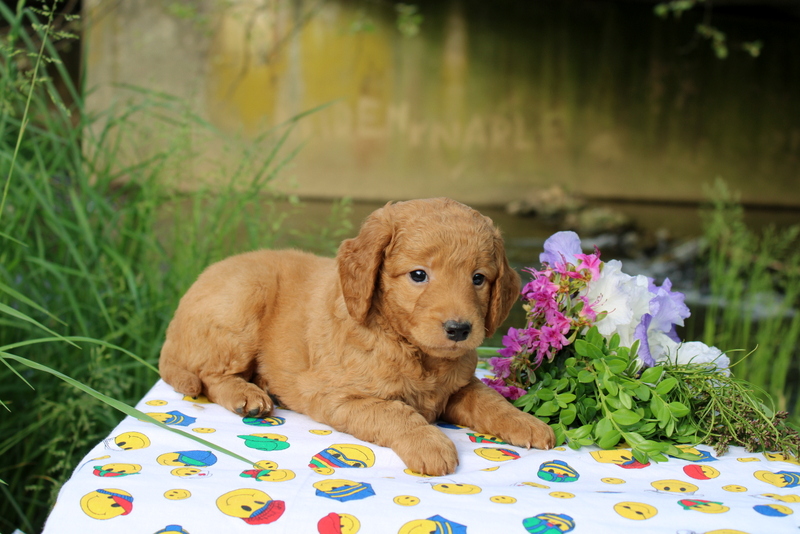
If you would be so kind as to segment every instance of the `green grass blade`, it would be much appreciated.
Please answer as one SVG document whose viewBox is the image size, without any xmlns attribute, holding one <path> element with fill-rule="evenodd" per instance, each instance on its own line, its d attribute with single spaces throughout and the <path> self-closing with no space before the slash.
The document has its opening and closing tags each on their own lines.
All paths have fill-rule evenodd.
<svg viewBox="0 0 800 534">
<path fill-rule="evenodd" d="M 4 352 L 0 352 L 0 358 L 13 360 L 32 369 L 48 373 L 60 379 L 68 384 L 89 395 L 124 414 L 155 425 L 234 458 L 252 466 L 256 463 L 235 453 L 213 443 L 178 429 L 171 427 L 124 403 L 106 395 L 58 371 L 28 359 Z"/>
</svg>

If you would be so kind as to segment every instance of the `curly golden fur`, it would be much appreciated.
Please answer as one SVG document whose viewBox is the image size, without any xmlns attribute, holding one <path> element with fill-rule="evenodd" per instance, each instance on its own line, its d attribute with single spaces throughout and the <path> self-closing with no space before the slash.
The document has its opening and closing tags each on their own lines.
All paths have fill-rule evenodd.
<svg viewBox="0 0 800 534">
<path fill-rule="evenodd" d="M 363 440 L 392 448 L 411 470 L 430 475 L 453 473 L 458 463 L 455 445 L 432 423 L 438 418 L 499 437 L 515 446 L 549 448 L 554 445 L 554 433 L 545 423 L 520 411 L 474 377 L 477 360 L 476 348 L 502 324 L 519 293 L 519 277 L 508 265 L 501 236 L 490 220 L 469 207 L 448 199 L 429 199 L 387 204 L 367 217 L 357 237 L 343 241 L 335 260 L 297 251 L 259 251 L 233 256 L 207 268 L 182 299 L 167 332 L 159 361 L 163 379 L 184 395 L 206 394 L 209 399 L 241 415 L 264 416 L 274 408 L 270 395 L 278 399 L 281 405 Z"/>
</svg>

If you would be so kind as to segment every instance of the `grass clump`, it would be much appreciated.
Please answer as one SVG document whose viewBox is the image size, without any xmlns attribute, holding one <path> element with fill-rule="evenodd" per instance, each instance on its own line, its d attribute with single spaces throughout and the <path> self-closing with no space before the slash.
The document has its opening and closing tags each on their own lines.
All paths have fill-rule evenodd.
<svg viewBox="0 0 800 534">
<path fill-rule="evenodd" d="M 133 405 L 159 378 L 155 368 L 165 329 L 182 294 L 206 265 L 236 252 L 299 242 L 329 253 L 342 230 L 348 204 L 337 204 L 328 227 L 319 229 L 319 235 L 294 235 L 283 228 L 287 211 L 300 209 L 297 203 L 271 192 L 270 182 L 295 154 L 287 146 L 288 134 L 300 116 L 250 142 L 226 136 L 190 112 L 180 99 L 130 88 L 131 100 L 102 113 L 87 113 L 83 88 L 73 85 L 59 57 L 52 25 L 55 8 L 34 11 L 20 1 L 13 10 L 0 2 L 0 21 L 6 30 L 0 36 L 0 245 L 0 453 L 0 533 L 19 528 L 30 534 L 40 530 L 59 488 L 83 455 L 110 431 L 123 415 L 111 407 L 115 400 Z M 241 154 L 234 169 L 213 161 L 204 161 L 209 175 L 225 176 L 224 183 L 195 185 L 190 192 L 177 192 L 170 173 L 200 157 L 192 147 L 213 141 L 218 148 Z M 145 156 L 133 157 L 130 151 L 143 124 L 170 126 L 167 141 Z M 76 385 L 99 394 L 91 397 L 76 389 Z M 63 85 L 60 91 L 51 76 L 55 74 Z"/>
<path fill-rule="evenodd" d="M 778 412 L 790 412 L 789 421 L 800 424 L 799 373 L 800 341 L 800 226 L 782 228 L 768 227 L 762 232 L 756 232 L 746 225 L 744 209 L 722 182 L 718 182 L 711 194 L 714 200 L 704 215 L 704 231 L 707 248 L 698 280 L 703 287 L 701 291 L 710 295 L 699 335 L 704 342 L 728 351 L 737 350 L 742 352 L 730 352 L 733 372 L 739 378 L 746 380 L 775 400 Z"/>
</svg>

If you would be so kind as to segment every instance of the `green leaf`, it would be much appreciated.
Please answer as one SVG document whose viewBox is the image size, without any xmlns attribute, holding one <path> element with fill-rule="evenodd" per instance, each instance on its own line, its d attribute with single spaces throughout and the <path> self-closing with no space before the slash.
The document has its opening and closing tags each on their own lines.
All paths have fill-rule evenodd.
<svg viewBox="0 0 800 534">
<path fill-rule="evenodd" d="M 625 425 L 633 425 L 641 420 L 641 416 L 632 410 L 623 408 L 616 411 L 612 413 L 612 417 L 618 424 Z"/>
<path fill-rule="evenodd" d="M 624 391 L 620 390 L 618 396 L 623 407 L 627 409 L 631 409 L 633 405 L 633 401 L 630 395 Z"/>
<path fill-rule="evenodd" d="M 641 400 L 646 402 L 650 399 L 651 393 L 651 388 L 645 384 L 639 384 L 635 390 L 635 395 Z"/>
<path fill-rule="evenodd" d="M 633 432 L 626 432 L 623 436 L 629 445 L 633 446 L 637 446 L 646 441 L 639 433 Z"/>
<path fill-rule="evenodd" d="M 603 385 L 610 395 L 615 396 L 618 394 L 619 390 L 618 384 L 617 384 L 615 375 L 607 374 L 603 378 Z"/>
<path fill-rule="evenodd" d="M 536 396 L 540 399 L 544 401 L 548 401 L 554 399 L 555 393 L 551 389 L 547 388 L 542 388 L 536 391 Z"/>
<path fill-rule="evenodd" d="M 595 373 L 585 369 L 579 372 L 577 378 L 580 383 L 589 383 L 594 381 L 596 377 Z"/>
<path fill-rule="evenodd" d="M 620 337 L 618 333 L 615 333 L 608 342 L 608 348 L 613 351 L 616 351 L 619 346 L 620 341 Z"/>
<path fill-rule="evenodd" d="M 656 392 L 660 395 L 665 395 L 671 391 L 678 383 L 677 379 L 673 377 L 668 377 L 659 383 L 656 387 Z"/>
<path fill-rule="evenodd" d="M 640 377 L 640 380 L 643 382 L 654 385 L 658 383 L 663 373 L 664 369 L 662 366 L 656 366 L 648 368 L 644 371 Z"/>
<path fill-rule="evenodd" d="M 615 430 L 614 425 L 612 421 L 609 417 L 605 417 L 599 420 L 595 425 L 594 431 L 595 435 L 598 439 L 607 434 Z"/>
<path fill-rule="evenodd" d="M 553 401 L 547 401 L 540 405 L 536 410 L 534 414 L 538 416 L 548 416 L 553 415 L 559 411 L 558 405 Z"/>
<path fill-rule="evenodd" d="M 607 358 L 606 362 L 609 368 L 614 374 L 618 375 L 624 372 L 627 368 L 628 362 L 618 358 Z"/>
<path fill-rule="evenodd" d="M 560 402 L 566 403 L 570 403 L 576 400 L 576 395 L 572 393 L 561 393 L 556 396 L 556 400 Z"/>
<path fill-rule="evenodd" d="M 611 430 L 602 434 L 596 441 L 598 446 L 603 449 L 611 449 L 618 445 L 621 438 L 621 434 L 615 429 L 611 429 Z"/>
<path fill-rule="evenodd" d="M 671 414 L 677 418 L 683 417 L 688 414 L 690 410 L 687 406 L 680 402 L 672 402 L 668 404 Z"/>
<path fill-rule="evenodd" d="M 577 440 L 585 438 L 591 435 L 594 425 L 592 424 L 587 424 L 567 432 L 568 436 L 572 439 Z"/>
<path fill-rule="evenodd" d="M 563 425 L 567 426 L 573 423 L 577 415 L 577 410 L 575 405 L 570 405 L 561 411 L 559 415 L 559 420 Z"/>
<path fill-rule="evenodd" d="M 604 352 L 597 346 L 585 340 L 577 339 L 575 342 L 576 351 L 579 355 L 588 357 L 594 359 L 598 359 L 604 357 Z"/>
</svg>

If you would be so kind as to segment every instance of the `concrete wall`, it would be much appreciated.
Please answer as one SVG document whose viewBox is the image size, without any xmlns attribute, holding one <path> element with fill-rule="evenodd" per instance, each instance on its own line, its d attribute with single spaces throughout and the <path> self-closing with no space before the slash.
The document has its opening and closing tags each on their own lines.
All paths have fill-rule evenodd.
<svg viewBox="0 0 800 534">
<path fill-rule="evenodd" d="M 101 110 L 133 93 L 114 84 L 131 84 L 180 96 L 198 115 L 227 134 L 253 140 L 270 128 L 316 106 L 329 105 L 299 121 L 287 147 L 304 145 L 289 167 L 281 172 L 276 183 L 283 190 L 311 197 L 349 197 L 374 200 L 446 195 L 475 204 L 500 204 L 556 183 L 586 195 L 607 198 L 692 201 L 704 199 L 703 185 L 722 175 L 748 202 L 800 206 L 800 71 L 791 51 L 799 42 L 788 35 L 799 28 L 732 20 L 727 22 L 768 41 L 761 59 L 734 52 L 727 60 L 717 60 L 705 44 L 681 55 L 680 48 L 691 40 L 692 21 L 660 21 L 646 5 L 598 2 L 509 1 L 500 3 L 447 0 L 418 3 L 425 18 L 417 37 L 404 37 L 398 30 L 394 3 L 338 0 L 255 0 L 179 2 L 85 0 L 87 67 L 90 109 Z M 214 141 L 186 131 L 198 156 L 174 171 L 184 186 L 218 172 L 206 165 L 213 157 L 242 158 L 236 151 L 223 152 Z M 158 140 L 146 124 L 133 152 L 141 156 Z"/>
</svg>

